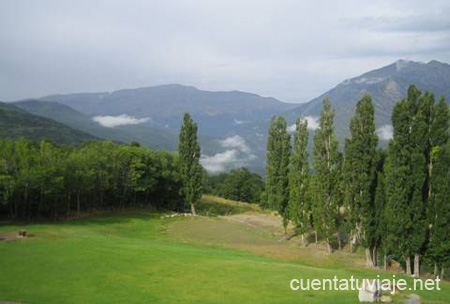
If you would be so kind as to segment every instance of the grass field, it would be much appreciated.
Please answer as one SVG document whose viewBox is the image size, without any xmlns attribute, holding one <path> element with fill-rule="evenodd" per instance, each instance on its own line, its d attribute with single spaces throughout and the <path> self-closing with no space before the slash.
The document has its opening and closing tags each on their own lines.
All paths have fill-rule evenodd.
<svg viewBox="0 0 450 304">
<path fill-rule="evenodd" d="M 255 209 L 243 214 L 236 214 L 225 217 L 198 217 L 162 218 L 160 213 L 142 212 L 101 215 L 62 223 L 21 226 L 4 225 L 0 227 L 0 234 L 25 228 L 32 237 L 12 242 L 0 242 L 0 301 L 14 301 L 28 303 L 229 303 L 358 303 L 357 291 L 293 291 L 288 287 L 292 278 L 348 278 L 352 275 L 358 278 L 375 278 L 378 273 L 387 278 L 388 274 L 359 267 L 362 257 L 339 252 L 329 257 L 323 249 L 312 246 L 303 249 L 296 240 L 287 241 L 280 237 L 272 215 Z M 450 303 L 450 283 L 441 283 L 441 291 L 414 291 L 427 303 Z M 396 303 L 401 303 L 403 298 L 394 298 Z"/>
</svg>

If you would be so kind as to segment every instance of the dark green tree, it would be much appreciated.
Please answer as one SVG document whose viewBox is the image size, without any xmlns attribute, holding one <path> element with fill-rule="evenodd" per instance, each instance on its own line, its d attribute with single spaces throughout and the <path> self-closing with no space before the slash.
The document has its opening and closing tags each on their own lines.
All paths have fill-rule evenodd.
<svg viewBox="0 0 450 304">
<path fill-rule="evenodd" d="M 254 203 L 260 203 L 261 195 L 264 190 L 264 182 L 261 176 L 252 172 L 246 168 L 239 168 L 231 170 L 230 172 L 223 172 L 217 175 L 210 176 L 206 176 L 205 180 L 204 191 L 206 193 L 223 197 L 228 199 L 245 202 Z"/>
<path fill-rule="evenodd" d="M 432 156 L 435 167 L 432 181 L 433 191 L 430 201 L 429 213 L 430 221 L 430 236 L 427 253 L 431 258 L 434 264 L 434 275 L 444 277 L 444 269 L 450 267 L 450 258 L 448 254 L 450 251 L 450 227 L 448 220 L 450 217 L 450 204 L 448 200 L 450 196 L 450 147 L 448 143 L 445 147 L 437 146 L 433 151 Z M 439 275 L 439 268 L 441 272 Z"/>
<path fill-rule="evenodd" d="M 449 108 L 444 98 L 440 98 L 439 102 L 434 106 L 434 115 L 430 135 L 431 154 L 430 155 L 428 168 L 429 172 L 429 197 L 427 215 L 428 223 L 430 227 L 428 249 L 427 255 L 431 257 L 431 259 L 434 264 L 434 275 L 437 276 L 440 268 L 442 278 L 445 267 L 450 267 L 450 259 L 447 253 L 450 252 L 450 226 L 447 221 L 450 217 L 450 206 L 448 199 L 450 196 L 450 148 L 449 135 L 450 113 Z"/>
<path fill-rule="evenodd" d="M 309 167 L 308 152 L 307 148 L 308 144 L 308 124 L 306 119 L 298 118 L 296 122 L 296 131 L 295 133 L 289 169 L 289 186 L 290 194 L 289 207 L 290 217 L 302 237 L 302 243 L 305 244 L 305 234 L 310 226 L 310 213 L 311 211 L 309 193 L 308 189 L 309 183 Z"/>
<path fill-rule="evenodd" d="M 375 207 L 376 163 L 376 150 L 378 142 L 378 138 L 375 132 L 375 128 L 374 107 L 370 96 L 366 95 L 357 104 L 356 113 L 350 124 L 350 138 L 346 139 L 345 144 L 345 159 L 344 163 L 345 181 L 345 198 L 348 215 L 348 223 L 350 226 L 350 236 L 356 238 L 365 249 L 366 259 L 366 264 L 369 268 L 374 266 L 372 254 L 374 245 Z"/>
<path fill-rule="evenodd" d="M 197 138 L 197 132 L 198 128 L 196 123 L 191 118 L 190 113 L 185 113 L 183 120 L 183 124 L 180 131 L 178 151 L 179 149 L 180 174 L 183 185 L 182 190 L 182 194 L 186 203 L 190 205 L 192 214 L 195 215 L 195 206 L 202 196 L 202 191 L 203 173 L 202 168 L 199 162 L 200 158 L 200 147 Z"/>
<path fill-rule="evenodd" d="M 372 257 L 374 266 L 378 266 L 378 254 L 380 251 L 383 256 L 384 269 L 387 270 L 387 256 L 389 253 L 392 246 L 388 241 L 388 232 L 386 228 L 386 194 L 385 183 L 386 151 L 382 150 L 378 150 L 376 156 L 376 180 L 374 204 L 373 238 L 373 252 Z"/>
<path fill-rule="evenodd" d="M 389 211 L 389 234 L 392 238 L 392 243 L 396 245 L 398 251 L 403 254 L 406 264 L 406 273 L 412 275 L 411 256 L 415 255 L 417 264 L 416 271 L 418 271 L 418 258 L 424 244 L 427 226 L 425 213 L 427 201 L 427 165 L 426 156 L 429 146 L 430 115 L 429 111 L 432 101 L 428 94 L 423 95 L 415 86 L 410 86 L 407 99 L 400 101 L 395 105 L 392 116 L 394 131 L 394 137 L 389 146 L 389 163 L 387 171 L 388 189 L 387 187 L 388 200 L 387 207 Z"/>
<path fill-rule="evenodd" d="M 267 174 L 266 181 L 266 187 L 268 202 L 268 206 L 272 209 L 277 210 L 283 219 L 283 224 L 285 231 L 289 220 L 289 212 L 287 207 L 289 202 L 289 163 L 291 146 L 290 143 L 290 136 L 287 131 L 286 121 L 285 117 L 272 117 L 267 146 L 267 161 L 266 170 Z"/>
<path fill-rule="evenodd" d="M 338 149 L 339 143 L 335 137 L 334 130 L 334 112 L 328 99 L 323 100 L 323 107 L 320 118 L 320 127 L 315 131 L 314 142 L 314 168 L 315 174 L 313 190 L 314 192 L 314 202 L 313 215 L 315 228 L 319 234 L 323 235 L 327 241 L 329 254 L 332 252 L 331 243 L 336 227 L 336 220 L 339 215 L 339 211 L 341 195 L 341 184 L 340 186 L 341 174 L 342 156 Z"/>
</svg>

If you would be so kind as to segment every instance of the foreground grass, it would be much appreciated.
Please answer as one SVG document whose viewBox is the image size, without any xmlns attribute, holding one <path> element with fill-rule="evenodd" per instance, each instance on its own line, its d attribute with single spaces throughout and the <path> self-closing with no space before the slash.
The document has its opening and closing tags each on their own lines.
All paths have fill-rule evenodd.
<svg viewBox="0 0 450 304">
<path fill-rule="evenodd" d="M 0 301 L 21 301 L 30 303 L 215 303 L 358 303 L 356 291 L 290 291 L 289 281 L 294 278 L 332 278 L 336 275 L 340 278 L 348 278 L 352 275 L 358 278 L 373 277 L 380 273 L 352 267 L 324 266 L 318 262 L 315 266 L 303 264 L 301 260 L 278 258 L 230 245 L 240 243 L 263 247 L 276 241 L 262 232 L 222 218 L 209 219 L 195 218 L 161 219 L 160 214 L 140 213 L 100 216 L 88 219 L 70 221 L 58 224 L 0 227 L 0 233 L 26 228 L 34 237 L 13 242 L 0 243 Z M 450 296 L 450 284 L 443 284 L 441 291 L 430 291 L 418 292 L 427 303 L 447 303 Z M 206 236 L 195 239 L 192 235 L 202 235 L 202 226 Z M 192 230 L 193 234 L 181 234 L 181 230 Z M 221 233 L 224 237 L 222 241 L 218 240 Z"/>
</svg>

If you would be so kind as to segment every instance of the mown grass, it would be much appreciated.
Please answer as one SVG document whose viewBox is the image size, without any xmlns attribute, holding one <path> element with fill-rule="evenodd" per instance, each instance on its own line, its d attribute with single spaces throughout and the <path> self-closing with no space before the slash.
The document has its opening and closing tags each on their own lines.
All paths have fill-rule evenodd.
<svg viewBox="0 0 450 304">
<path fill-rule="evenodd" d="M 356 278 L 375 277 L 379 272 L 349 266 L 321 265 L 305 265 L 301 259 L 294 260 L 275 258 L 230 245 L 238 243 L 262 246 L 276 244 L 277 240 L 258 231 L 241 224 L 219 218 L 161 218 L 161 214 L 141 212 L 137 213 L 106 215 L 54 224 L 19 226 L 0 226 L 0 233 L 25 229 L 35 236 L 22 240 L 0 243 L 0 301 L 21 301 L 28 303 L 234 303 L 358 303 L 356 291 L 291 291 L 289 285 L 290 279 L 297 278 L 349 278 L 353 274 Z M 444 283 L 441 291 L 430 291 L 416 292 L 428 303 L 448 303 L 450 296 L 450 284 Z M 188 236 L 179 233 L 179 229 L 192 230 Z"/>
</svg>

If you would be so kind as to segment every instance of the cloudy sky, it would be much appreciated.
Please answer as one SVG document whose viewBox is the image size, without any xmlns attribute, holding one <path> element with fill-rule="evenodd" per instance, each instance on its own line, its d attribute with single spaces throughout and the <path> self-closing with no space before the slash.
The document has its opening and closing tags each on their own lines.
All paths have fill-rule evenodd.
<svg viewBox="0 0 450 304">
<path fill-rule="evenodd" d="M 293 102 L 305 102 L 347 78 L 356 76 L 371 69 L 386 65 L 400 58 L 427 62 L 432 59 L 450 62 L 450 2 L 429 0 L 381 1 L 342 0 L 338 1 L 299 0 L 207 0 L 115 1 L 111 0 L 67 1 L 1 0 L 0 5 L 0 100 L 11 100 L 57 93 L 88 91 L 104 91 L 172 83 L 192 85 L 209 90 L 244 90 Z"/>
</svg>

